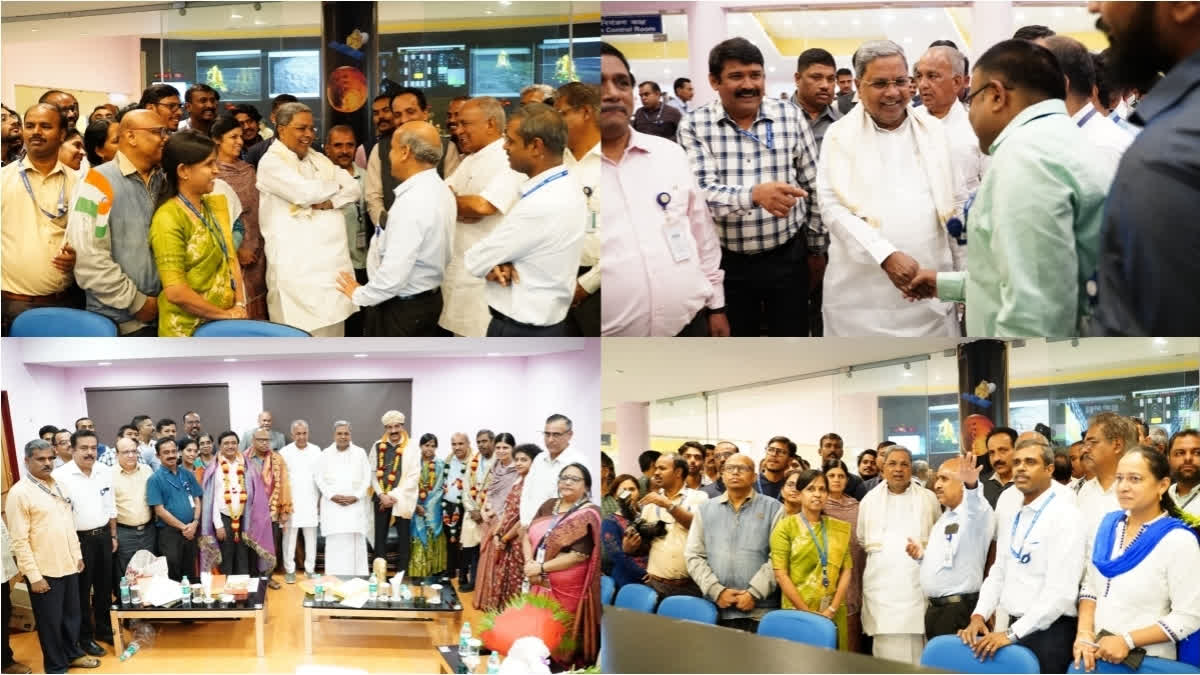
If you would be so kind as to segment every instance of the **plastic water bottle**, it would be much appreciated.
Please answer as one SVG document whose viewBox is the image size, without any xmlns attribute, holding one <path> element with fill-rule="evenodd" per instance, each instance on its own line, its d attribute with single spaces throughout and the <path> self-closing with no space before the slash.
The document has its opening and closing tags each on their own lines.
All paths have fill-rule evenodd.
<svg viewBox="0 0 1200 675">
<path fill-rule="evenodd" d="M 322 583 L 318 582 L 315 586 L 314 591 L 314 601 L 317 603 L 324 603 L 324 587 Z"/>
<path fill-rule="evenodd" d="M 134 655 L 140 648 L 139 642 L 135 641 L 129 644 L 129 645 L 120 657 L 120 661 L 125 661 Z"/>
<path fill-rule="evenodd" d="M 191 607 L 191 583 L 186 575 L 182 577 L 181 588 L 181 596 L 183 607 Z"/>
<path fill-rule="evenodd" d="M 119 591 L 120 589 L 120 601 L 123 606 L 130 604 L 131 596 L 128 579 L 126 577 L 122 576 L 120 580 Z"/>
<path fill-rule="evenodd" d="M 531 584 L 528 578 L 524 578 L 522 582 L 521 590 L 522 594 L 529 594 L 531 590 Z"/>
<path fill-rule="evenodd" d="M 494 674 L 499 673 L 500 665 L 500 659 L 498 651 L 492 651 L 487 660 L 487 674 Z"/>
<path fill-rule="evenodd" d="M 374 576 L 372 576 L 369 581 L 368 590 L 368 601 L 375 602 L 377 598 L 377 593 L 378 589 L 377 582 Z"/>
<path fill-rule="evenodd" d="M 464 658 L 470 654 L 470 641 L 472 637 L 471 627 L 468 621 L 463 622 L 460 632 L 458 650 L 460 658 Z"/>
</svg>

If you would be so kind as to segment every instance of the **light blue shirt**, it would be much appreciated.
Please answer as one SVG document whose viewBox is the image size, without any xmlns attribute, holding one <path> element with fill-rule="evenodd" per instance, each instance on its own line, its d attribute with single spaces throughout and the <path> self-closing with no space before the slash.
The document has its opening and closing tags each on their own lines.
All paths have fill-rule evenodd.
<svg viewBox="0 0 1200 675">
<path fill-rule="evenodd" d="M 982 584 L 986 559 L 994 527 L 994 516 L 992 508 L 983 497 L 981 483 L 972 489 L 963 488 L 963 500 L 956 508 L 944 511 L 931 530 L 920 569 L 920 581 L 923 592 L 931 598 L 978 592 Z M 954 523 L 958 523 L 958 532 L 946 535 L 946 527 Z"/>
<path fill-rule="evenodd" d="M 376 232 L 379 264 L 375 267 L 368 261 L 369 283 L 355 290 L 352 301 L 359 306 L 377 305 L 394 297 L 406 298 L 440 287 L 450 257 L 449 237 L 456 219 L 457 209 L 454 194 L 438 175 L 436 169 L 431 168 L 411 176 L 394 190 L 395 200 L 388 212 L 388 229 Z"/>
</svg>

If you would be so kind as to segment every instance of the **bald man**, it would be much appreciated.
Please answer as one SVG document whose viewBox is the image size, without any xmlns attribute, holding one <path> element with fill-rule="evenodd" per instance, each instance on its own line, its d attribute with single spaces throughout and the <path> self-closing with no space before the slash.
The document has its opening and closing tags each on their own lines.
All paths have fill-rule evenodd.
<svg viewBox="0 0 1200 675">
<path fill-rule="evenodd" d="M 925 615 L 925 632 L 927 640 L 939 635 L 955 634 L 969 624 L 971 611 L 975 605 L 983 579 L 985 564 L 994 526 L 994 515 L 980 488 L 979 478 L 980 468 L 973 453 L 945 460 L 938 470 L 932 486 L 939 502 L 945 509 L 931 531 L 928 545 L 923 547 L 910 539 L 907 548 L 909 555 L 921 563 L 920 580 L 923 591 L 929 600 Z"/>
<path fill-rule="evenodd" d="M 71 94 L 58 90 L 51 90 L 44 93 L 39 99 L 39 103 L 48 103 L 57 106 L 63 113 L 66 117 L 67 125 L 67 129 L 75 129 L 79 118 L 79 105 L 77 99 Z"/>
<path fill-rule="evenodd" d="M 119 128 L 119 145 L 114 161 L 92 168 L 80 186 L 70 209 L 67 237 L 77 253 L 75 276 L 78 285 L 86 292 L 87 310 L 104 315 L 116 323 L 122 336 L 157 336 L 157 301 L 162 285 L 148 240 L 149 229 L 158 198 L 165 185 L 165 178 L 159 166 L 169 130 L 155 111 L 134 109 L 124 116 Z"/>
<path fill-rule="evenodd" d="M 457 211 L 454 194 L 437 174 L 436 168 L 444 153 L 437 129 L 425 121 L 411 121 L 402 125 L 391 135 L 389 156 L 392 175 L 399 181 L 388 217 L 389 228 L 377 232 L 371 242 L 367 261 L 368 283 L 360 286 L 349 272 L 343 271 L 336 280 L 339 290 L 359 306 L 368 308 L 364 324 L 364 335 L 369 336 L 433 337 L 439 334 L 438 321 L 443 309 L 441 286 L 450 257 L 450 239 Z"/>
</svg>

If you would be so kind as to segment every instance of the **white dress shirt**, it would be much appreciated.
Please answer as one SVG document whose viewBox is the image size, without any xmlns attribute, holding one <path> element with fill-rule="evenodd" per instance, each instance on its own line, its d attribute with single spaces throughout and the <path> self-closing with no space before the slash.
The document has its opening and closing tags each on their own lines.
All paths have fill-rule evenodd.
<svg viewBox="0 0 1200 675">
<path fill-rule="evenodd" d="M 226 504 L 224 497 L 226 487 L 225 482 L 226 475 L 223 458 L 219 457 L 214 461 L 218 461 L 214 486 L 217 492 L 213 501 L 213 511 L 212 516 L 215 528 L 223 528 L 222 515 L 232 517 L 230 506 Z M 237 467 L 239 463 L 245 468 L 245 460 L 239 456 L 236 460 L 229 462 L 228 481 L 228 487 L 231 499 L 230 504 L 238 502 L 242 491 L 242 486 L 237 476 Z M 242 517 L 246 514 L 248 503 L 241 505 Z M 248 469 L 243 475 L 244 480 L 249 480 Z"/>
<path fill-rule="evenodd" d="M 955 171 L 966 186 L 968 194 L 973 194 L 977 191 L 987 167 L 989 160 L 980 148 L 978 138 L 970 123 L 966 109 L 960 101 L 954 101 L 947 114 L 942 120 L 945 127 L 950 146 L 951 157 Z M 923 106 L 918 110 L 928 113 L 928 109 Z"/>
<path fill-rule="evenodd" d="M 963 488 L 963 499 L 956 508 L 944 511 L 931 530 L 920 571 L 921 586 L 927 597 L 934 598 L 977 592 L 982 583 L 987 554 L 995 527 L 993 511 L 982 495 L 982 486 L 977 483 L 974 489 Z M 946 527 L 953 523 L 958 525 L 958 530 L 947 536 Z"/>
<path fill-rule="evenodd" d="M 521 186 L 521 198 L 495 230 L 465 252 L 464 263 L 469 273 L 482 279 L 496 265 L 512 263 L 520 280 L 507 286 L 492 282 L 486 283 L 485 296 L 489 306 L 518 322 L 535 326 L 552 326 L 564 320 L 574 295 L 576 278 L 588 217 L 587 207 L 580 184 L 561 164 L 535 175 Z"/>
<path fill-rule="evenodd" d="M 995 527 L 993 533 L 993 540 L 998 539 L 1000 527 L 1002 523 L 1011 523 L 1011 519 L 1023 505 L 1024 495 L 1010 482 L 1006 488 L 1002 491 L 995 507 Z M 1050 489 L 1060 493 L 1058 500 L 1067 500 L 1078 507 L 1076 492 L 1071 488 L 1052 480 Z"/>
<path fill-rule="evenodd" d="M 556 458 L 551 458 L 548 451 L 542 452 L 535 458 L 524 480 L 519 510 L 521 524 L 528 527 L 539 507 L 546 501 L 558 496 L 558 477 L 563 468 L 573 463 L 586 464 L 586 459 L 580 451 L 571 446 L 567 446 Z"/>
<path fill-rule="evenodd" d="M 1102 488 L 1097 477 L 1093 477 L 1082 485 L 1077 493 L 1076 502 L 1081 514 L 1084 526 L 1085 546 L 1086 559 L 1090 561 L 1092 549 L 1100 523 L 1107 514 L 1121 509 L 1116 490 L 1117 483 L 1115 477 L 1107 491 Z"/>
<path fill-rule="evenodd" d="M 1200 486 L 1195 487 L 1185 496 L 1181 498 L 1179 495 L 1179 488 L 1177 483 L 1173 483 L 1168 489 L 1167 493 L 1181 510 L 1195 516 L 1200 517 Z"/>
<path fill-rule="evenodd" d="M 578 278 L 578 283 L 589 293 L 593 293 L 601 287 L 601 266 L 600 268 L 602 242 L 599 230 L 601 201 L 599 195 L 601 179 L 601 143 L 597 142 L 584 156 L 581 160 L 577 160 L 569 148 L 563 151 L 563 166 L 567 168 L 584 190 L 588 218 L 582 253 L 579 266 L 593 268 Z"/>
<path fill-rule="evenodd" d="M 471 337 L 485 337 L 490 318 L 484 293 L 485 282 L 469 273 L 464 265 L 464 256 L 467 250 L 494 230 L 518 201 L 525 175 L 512 170 L 501 138 L 464 158 L 446 183 L 458 196 L 481 196 L 498 211 L 472 224 L 460 219 L 456 222 L 452 243 L 451 261 L 446 270 L 442 287 L 444 306 L 439 322 L 441 327 L 456 334 Z"/>
<path fill-rule="evenodd" d="M 1072 116 L 1072 120 L 1077 124 L 1090 115 L 1086 122 L 1082 123 L 1081 128 L 1085 135 L 1099 150 L 1112 167 L 1112 174 L 1115 175 L 1116 169 L 1124 152 L 1136 137 L 1122 129 L 1101 113 L 1095 110 L 1093 104 L 1089 102 Z"/>
<path fill-rule="evenodd" d="M 107 466 L 97 462 L 93 464 L 90 476 L 84 474 L 73 460 L 52 471 L 52 478 L 60 484 L 65 495 L 70 498 L 76 531 L 92 530 L 107 525 L 110 519 L 116 519 L 116 510 L 111 469 Z"/>
<path fill-rule="evenodd" d="M 377 305 L 394 297 L 406 298 L 440 287 L 450 256 L 449 238 L 455 221 L 456 205 L 454 195 L 437 174 L 436 169 L 430 168 L 411 176 L 395 189 L 395 199 L 389 213 L 387 229 L 378 230 L 371 243 L 367 264 L 369 283 L 355 290 L 353 296 L 355 304 L 361 306 Z"/>
<path fill-rule="evenodd" d="M 1143 646 L 1148 655 L 1175 660 L 1177 656 L 1175 644 L 1200 628 L 1200 585 L 1195 582 L 1195 572 L 1200 569 L 1200 548 L 1193 533 L 1179 529 L 1168 532 L 1137 566 L 1110 579 L 1103 576 L 1093 563 L 1089 562 L 1080 598 L 1095 600 L 1094 631 L 1106 630 L 1118 636 L 1156 623 L 1172 640 Z M 1125 523 L 1118 523 L 1111 556 L 1120 556 Z"/>
<path fill-rule="evenodd" d="M 1047 489 L 1029 504 L 1023 506 L 1010 518 L 999 523 L 995 563 L 980 590 L 980 597 L 973 613 L 988 617 L 1001 608 L 1013 619 L 1009 627 L 1019 639 L 1047 628 L 1061 616 L 1076 616 L 1078 592 L 1084 569 L 1084 545 L 1079 511 L 1062 490 Z"/>
</svg>

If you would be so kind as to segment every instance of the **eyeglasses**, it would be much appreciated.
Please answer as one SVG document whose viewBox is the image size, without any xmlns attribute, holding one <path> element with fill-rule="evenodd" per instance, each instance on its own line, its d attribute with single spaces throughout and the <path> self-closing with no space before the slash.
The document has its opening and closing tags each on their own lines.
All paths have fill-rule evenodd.
<svg viewBox="0 0 1200 675">
<path fill-rule="evenodd" d="M 737 453 L 727 452 L 729 453 L 724 453 L 714 454 L 714 458 L 718 460 L 727 460 L 731 457 Z"/>
<path fill-rule="evenodd" d="M 172 112 L 178 111 L 182 107 L 180 103 L 155 103 L 154 106 L 166 107 Z"/>
<path fill-rule="evenodd" d="M 571 483 L 571 484 L 583 482 L 584 479 L 580 476 L 568 475 L 563 475 L 558 478 L 558 483 Z"/>
<path fill-rule="evenodd" d="M 547 438 L 551 438 L 556 439 L 561 438 L 571 432 L 544 431 L 543 430 L 543 435 Z"/>
<path fill-rule="evenodd" d="M 885 92 L 892 84 L 901 89 L 906 89 L 912 82 L 912 78 L 906 77 L 900 77 L 893 80 L 888 80 L 884 79 L 876 80 L 867 83 L 871 88 L 879 92 Z"/>
<path fill-rule="evenodd" d="M 964 102 L 968 104 L 979 94 L 984 91 L 993 86 L 998 86 L 1008 90 L 1013 90 L 1013 87 L 1008 86 L 996 81 L 990 81 L 982 86 L 974 92 L 968 94 Z"/>
<path fill-rule="evenodd" d="M 171 132 L 168 127 L 163 126 L 158 127 L 140 128 L 131 128 L 135 131 L 146 131 L 154 133 L 164 138 L 169 136 Z"/>
<path fill-rule="evenodd" d="M 773 448 L 768 447 L 766 450 L 766 454 L 772 456 L 786 456 L 791 455 L 787 449 Z"/>
<path fill-rule="evenodd" d="M 753 473 L 754 469 L 753 468 L 740 465 L 727 465 L 723 468 L 723 472 L 730 474 Z"/>
</svg>

